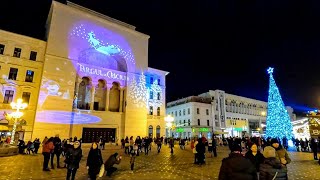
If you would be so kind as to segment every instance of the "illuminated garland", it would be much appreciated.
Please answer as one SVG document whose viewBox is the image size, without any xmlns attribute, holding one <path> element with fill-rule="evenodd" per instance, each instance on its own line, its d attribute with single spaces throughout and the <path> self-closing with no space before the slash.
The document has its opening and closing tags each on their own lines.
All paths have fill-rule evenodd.
<svg viewBox="0 0 320 180">
<path fill-rule="evenodd" d="M 146 80 L 145 75 L 142 73 L 139 77 L 139 82 L 138 84 L 135 78 L 132 78 L 132 80 L 130 86 L 130 91 L 129 96 L 133 102 L 137 107 L 146 107 L 147 103 L 147 95 Z"/>
<path fill-rule="evenodd" d="M 148 98 L 148 102 L 149 106 L 160 107 L 161 107 L 163 103 L 162 99 L 163 101 L 162 93 L 162 89 L 160 85 L 158 85 L 158 81 L 156 79 L 152 84 L 150 88 L 148 88 L 149 96 L 150 98 L 150 94 L 152 91 L 154 96 L 155 95 L 156 97 L 152 99 Z M 160 94 L 160 98 L 158 100 L 158 93 Z"/>
<path fill-rule="evenodd" d="M 272 74 L 273 72 L 273 68 L 268 68 L 268 72 L 270 76 L 269 82 L 269 86 L 268 107 L 268 111 L 266 125 L 266 137 L 277 138 L 281 138 L 286 137 L 287 139 L 291 139 L 293 131 L 292 125 L 291 122 L 290 117 L 285 107 L 283 102 L 278 88 L 276 84 Z"/>
</svg>

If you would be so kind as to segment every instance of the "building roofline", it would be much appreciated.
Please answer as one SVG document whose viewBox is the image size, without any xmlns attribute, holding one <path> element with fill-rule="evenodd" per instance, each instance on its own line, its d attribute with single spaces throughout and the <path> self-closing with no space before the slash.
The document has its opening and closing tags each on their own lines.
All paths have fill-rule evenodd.
<svg viewBox="0 0 320 180">
<path fill-rule="evenodd" d="M 165 76 L 169 74 L 169 72 L 167 71 L 162 70 L 149 67 L 148 68 L 147 70 L 149 71 L 149 70 L 153 71 L 158 72 L 165 75 Z"/>
<path fill-rule="evenodd" d="M 40 42 L 41 40 L 42 43 L 46 43 L 46 41 L 39 39 L 31 37 L 26 35 L 20 34 L 13 32 L 8 31 L 6 30 L 0 29 L 0 32 L 6 33 L 11 35 L 14 36 L 20 36 L 27 39 L 35 41 L 39 41 Z"/>
</svg>

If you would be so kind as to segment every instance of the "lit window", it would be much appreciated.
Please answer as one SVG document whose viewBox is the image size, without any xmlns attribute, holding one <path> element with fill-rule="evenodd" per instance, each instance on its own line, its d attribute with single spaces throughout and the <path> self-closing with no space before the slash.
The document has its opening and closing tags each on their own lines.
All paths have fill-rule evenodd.
<svg viewBox="0 0 320 180">
<path fill-rule="evenodd" d="M 153 106 L 150 106 L 149 109 L 149 114 L 152 115 L 153 115 Z"/>
<path fill-rule="evenodd" d="M 25 82 L 33 82 L 34 71 L 28 70 L 27 69 L 26 75 Z"/>
<path fill-rule="evenodd" d="M 3 103 L 8 104 L 12 102 L 13 100 L 14 91 L 10 90 L 6 90 L 5 93 L 4 99 Z"/>
<path fill-rule="evenodd" d="M 17 75 L 18 71 L 18 69 L 16 68 L 10 68 L 8 79 L 15 80 L 16 80 Z"/>
<path fill-rule="evenodd" d="M 15 48 L 14 50 L 13 57 L 17 57 L 20 58 L 21 52 L 21 48 Z"/>
<path fill-rule="evenodd" d="M 22 97 L 23 102 L 29 104 L 30 97 L 31 93 L 29 92 L 23 92 Z"/>
</svg>

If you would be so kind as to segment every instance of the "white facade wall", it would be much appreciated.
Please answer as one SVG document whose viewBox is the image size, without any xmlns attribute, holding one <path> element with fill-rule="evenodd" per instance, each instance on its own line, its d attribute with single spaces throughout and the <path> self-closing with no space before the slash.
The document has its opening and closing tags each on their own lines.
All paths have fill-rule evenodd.
<svg viewBox="0 0 320 180">
<path fill-rule="evenodd" d="M 203 136 L 207 137 L 211 135 L 212 129 L 212 117 L 211 104 L 208 104 L 196 102 L 187 102 L 187 103 L 174 106 L 170 107 L 167 107 L 167 115 L 170 115 L 169 114 L 174 117 L 174 121 L 176 128 L 180 128 L 184 129 L 184 132 L 180 133 L 179 133 L 175 131 L 172 132 L 175 137 L 189 138 L 197 136 L 199 137 Z M 199 132 L 199 128 L 203 128 L 208 128 L 209 132 L 203 132 Z M 209 120 L 209 124 L 208 126 L 208 122 Z"/>
</svg>

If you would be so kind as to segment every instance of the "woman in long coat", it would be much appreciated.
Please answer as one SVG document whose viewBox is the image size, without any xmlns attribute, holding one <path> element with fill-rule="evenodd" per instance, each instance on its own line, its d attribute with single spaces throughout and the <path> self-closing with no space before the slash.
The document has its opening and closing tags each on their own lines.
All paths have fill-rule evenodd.
<svg viewBox="0 0 320 180">
<path fill-rule="evenodd" d="M 95 141 L 94 143 L 93 141 L 92 146 L 89 152 L 89 154 L 87 159 L 87 163 L 86 165 L 88 170 L 88 174 L 89 174 L 91 180 L 96 180 L 96 178 L 100 171 L 101 166 L 103 163 L 101 151 L 98 147 L 98 145 Z"/>
</svg>

